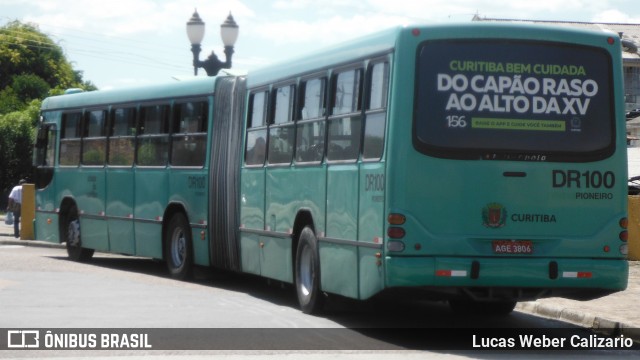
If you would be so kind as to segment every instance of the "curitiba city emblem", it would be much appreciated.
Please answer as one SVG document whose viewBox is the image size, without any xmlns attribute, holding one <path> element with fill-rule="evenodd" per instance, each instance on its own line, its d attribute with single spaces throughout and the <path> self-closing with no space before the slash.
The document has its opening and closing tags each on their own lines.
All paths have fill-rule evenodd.
<svg viewBox="0 0 640 360">
<path fill-rule="evenodd" d="M 483 226 L 491 228 L 500 228 L 505 226 L 507 217 L 507 210 L 501 204 L 495 203 L 490 203 L 482 209 Z"/>
</svg>

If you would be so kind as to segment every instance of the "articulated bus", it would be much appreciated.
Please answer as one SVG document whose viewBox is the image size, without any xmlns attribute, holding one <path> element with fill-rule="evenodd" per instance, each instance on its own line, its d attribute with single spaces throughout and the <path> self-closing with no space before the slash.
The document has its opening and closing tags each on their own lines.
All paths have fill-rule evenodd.
<svg viewBox="0 0 640 360">
<path fill-rule="evenodd" d="M 361 300 L 388 293 L 448 300 L 453 309 L 498 314 L 510 313 L 518 301 L 554 296 L 588 300 L 627 288 L 626 150 L 620 40 L 615 34 L 521 25 L 485 23 L 392 28 L 312 55 L 250 73 L 245 77 L 222 76 L 151 87 L 61 95 L 44 100 L 34 159 L 37 170 L 36 238 L 66 244 L 70 258 L 86 262 L 96 250 L 163 259 L 174 277 L 187 278 L 195 265 L 253 274 L 295 285 L 300 308 L 309 314 L 321 310 L 327 293 Z"/>
</svg>

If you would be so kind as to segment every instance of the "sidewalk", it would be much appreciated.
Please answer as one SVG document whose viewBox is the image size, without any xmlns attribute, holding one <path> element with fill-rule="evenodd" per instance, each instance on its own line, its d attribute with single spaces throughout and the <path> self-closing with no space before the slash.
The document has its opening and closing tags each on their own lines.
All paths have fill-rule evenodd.
<svg viewBox="0 0 640 360">
<path fill-rule="evenodd" d="M 522 302 L 517 305 L 516 310 L 570 323 L 594 330 L 607 335 L 623 335 L 640 343 L 640 309 L 634 308 L 640 301 L 640 261 L 630 261 L 629 279 L 627 290 L 601 298 L 589 301 L 577 301 L 559 298 L 550 298 L 527 302 Z M 41 241 L 21 240 L 13 238 L 13 226 L 4 225 L 4 217 L 0 215 L 0 245 L 16 245 L 64 248 L 64 246 Z"/>
</svg>

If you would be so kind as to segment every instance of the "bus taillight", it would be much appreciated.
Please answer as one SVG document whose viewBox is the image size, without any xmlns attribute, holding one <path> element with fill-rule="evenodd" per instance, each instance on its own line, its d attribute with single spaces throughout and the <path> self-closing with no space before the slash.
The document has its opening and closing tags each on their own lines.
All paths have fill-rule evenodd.
<svg viewBox="0 0 640 360">
<path fill-rule="evenodd" d="M 622 218 L 619 222 L 620 227 L 624 229 L 627 229 L 628 227 L 628 218 L 624 217 L 626 218 Z"/>
<path fill-rule="evenodd" d="M 621 241 L 626 242 L 628 241 L 628 232 L 629 231 L 625 230 L 621 232 L 620 231 L 619 237 Z"/>
<path fill-rule="evenodd" d="M 390 226 L 387 230 L 387 236 L 391 239 L 401 239 L 405 237 L 406 234 L 405 229 L 399 226 L 402 225 L 406 222 L 406 218 L 404 215 L 396 213 L 392 213 L 388 215 L 387 220 L 389 224 L 395 226 Z M 387 250 L 394 252 L 399 252 L 404 251 L 405 247 L 404 243 L 400 241 L 392 241 L 387 242 Z"/>
<path fill-rule="evenodd" d="M 399 227 L 389 227 L 387 233 L 388 237 L 394 239 L 399 239 L 403 238 L 406 234 L 404 229 Z"/>
<path fill-rule="evenodd" d="M 388 220 L 389 224 L 394 225 L 402 225 L 405 223 L 406 219 L 406 218 L 404 215 L 396 213 L 392 213 L 388 215 Z"/>
<path fill-rule="evenodd" d="M 619 226 L 624 230 L 620 232 L 619 237 L 620 240 L 624 242 L 627 242 L 628 240 L 628 218 L 624 217 L 626 218 L 622 218 L 619 222 Z"/>
</svg>

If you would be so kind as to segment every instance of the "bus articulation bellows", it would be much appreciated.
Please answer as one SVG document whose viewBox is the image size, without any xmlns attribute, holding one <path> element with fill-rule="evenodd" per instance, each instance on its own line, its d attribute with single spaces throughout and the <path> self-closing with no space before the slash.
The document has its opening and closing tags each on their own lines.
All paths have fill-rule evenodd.
<svg viewBox="0 0 640 360">
<path fill-rule="evenodd" d="M 517 301 L 556 296 L 587 300 L 625 289 L 627 281 L 626 149 L 620 40 L 615 34 L 523 25 L 469 24 L 394 28 L 241 77 L 223 76 L 142 88 L 91 92 L 50 97 L 44 101 L 34 160 L 37 187 L 36 238 L 66 244 L 71 259 L 88 261 L 95 250 L 164 259 L 173 277 L 188 278 L 194 264 L 254 274 L 295 285 L 301 309 L 309 314 L 321 310 L 326 293 L 361 299 L 396 290 L 407 296 L 422 294 L 449 301 L 454 309 L 497 314 L 510 313 Z"/>
</svg>

